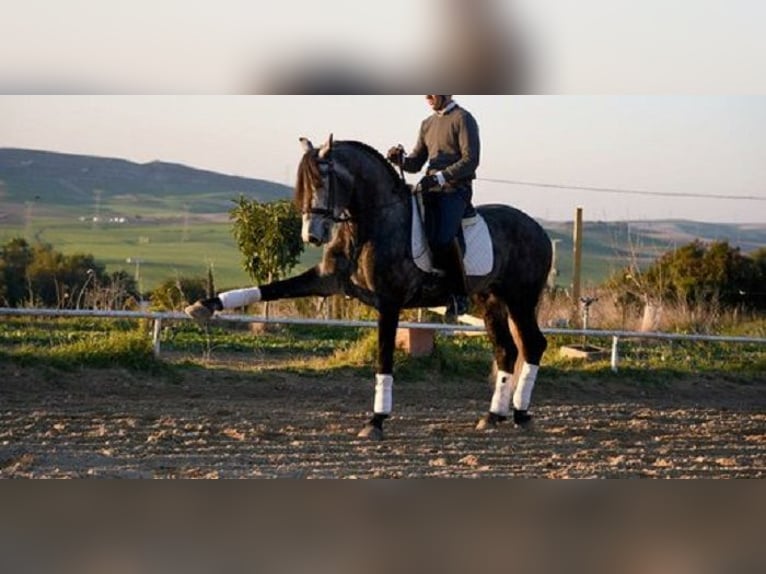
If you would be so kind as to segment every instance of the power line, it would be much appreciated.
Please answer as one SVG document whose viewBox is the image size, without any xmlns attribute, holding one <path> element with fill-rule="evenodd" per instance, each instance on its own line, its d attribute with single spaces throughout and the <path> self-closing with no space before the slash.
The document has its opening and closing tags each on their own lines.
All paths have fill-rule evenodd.
<svg viewBox="0 0 766 574">
<path fill-rule="evenodd" d="M 587 191 L 599 193 L 607 193 L 628 194 L 648 196 L 694 198 L 736 200 L 759 201 L 766 201 L 766 197 L 733 195 L 688 193 L 676 192 L 660 192 L 641 190 L 633 190 L 618 188 L 609 188 L 555 184 L 491 178 L 478 178 L 478 181 L 511 185 L 520 185 L 533 187 L 574 190 Z"/>
</svg>

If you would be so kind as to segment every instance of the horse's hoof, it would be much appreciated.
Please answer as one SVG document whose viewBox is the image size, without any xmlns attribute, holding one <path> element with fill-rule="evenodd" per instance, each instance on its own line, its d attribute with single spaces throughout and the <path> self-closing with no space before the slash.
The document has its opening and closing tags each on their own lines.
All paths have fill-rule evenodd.
<svg viewBox="0 0 766 574">
<path fill-rule="evenodd" d="M 357 434 L 358 438 L 365 439 L 373 441 L 382 441 L 384 438 L 384 434 L 383 429 L 373 425 L 368 424 Z"/>
<path fill-rule="evenodd" d="M 476 431 L 484 431 L 493 430 L 497 428 L 498 424 L 507 420 L 507 417 L 501 416 L 494 413 L 488 413 L 479 420 L 476 426 Z"/>
<path fill-rule="evenodd" d="M 183 310 L 185 314 L 198 323 L 204 324 L 210 321 L 213 315 L 213 311 L 201 301 L 198 301 L 193 304 L 188 306 Z"/>
<path fill-rule="evenodd" d="M 525 411 L 514 411 L 514 422 L 516 426 L 524 430 L 534 430 L 535 425 L 534 422 L 534 418 Z"/>
<path fill-rule="evenodd" d="M 483 416 L 485 417 L 480 418 L 476 426 L 476 430 L 481 431 L 494 430 L 497 425 L 491 423 L 488 416 Z"/>
</svg>

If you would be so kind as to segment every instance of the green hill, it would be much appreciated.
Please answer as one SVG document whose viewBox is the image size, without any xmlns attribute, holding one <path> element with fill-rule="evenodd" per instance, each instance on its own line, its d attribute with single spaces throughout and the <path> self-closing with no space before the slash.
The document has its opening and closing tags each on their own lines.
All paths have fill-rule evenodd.
<svg viewBox="0 0 766 574">
<path fill-rule="evenodd" d="M 232 200 L 241 194 L 266 202 L 289 197 L 291 193 L 290 187 L 268 181 L 220 174 L 176 164 L 157 161 L 145 164 L 139 164 L 121 159 L 57 153 L 44 151 L 0 148 L 0 173 L 2 205 L 11 212 L 19 212 L 9 207 L 33 203 L 37 212 L 77 211 L 90 216 L 123 216 L 175 214 L 186 211 L 195 214 L 228 212 Z"/>
</svg>

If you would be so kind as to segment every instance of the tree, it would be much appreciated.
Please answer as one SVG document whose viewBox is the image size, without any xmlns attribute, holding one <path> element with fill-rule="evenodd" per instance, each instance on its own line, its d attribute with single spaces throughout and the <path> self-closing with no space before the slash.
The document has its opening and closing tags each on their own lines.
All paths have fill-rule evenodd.
<svg viewBox="0 0 766 574">
<path fill-rule="evenodd" d="M 641 291 L 661 301 L 676 301 L 690 306 L 715 304 L 730 308 L 745 304 L 755 308 L 764 308 L 763 301 L 759 296 L 766 274 L 766 248 L 750 257 L 741 254 L 739 248 L 730 246 L 725 240 L 706 244 L 697 240 L 689 244 L 665 253 L 642 273 L 615 275 L 609 283 L 626 302 L 631 300 L 630 284 L 625 278 L 629 278 L 636 282 L 635 276 L 640 275 Z"/>
<path fill-rule="evenodd" d="M 746 291 L 753 268 L 752 261 L 741 254 L 739 248 L 730 246 L 727 241 L 716 241 L 708 245 L 698 240 L 673 251 L 666 253 L 653 267 L 655 275 L 663 270 L 669 278 L 669 294 L 677 299 L 690 305 L 718 303 L 725 307 L 732 307 L 740 304 Z"/>
<path fill-rule="evenodd" d="M 5 278 L 6 274 L 6 264 L 4 260 L 0 257 L 0 306 L 8 306 L 9 304 L 7 296 L 7 286 Z"/>
<path fill-rule="evenodd" d="M 71 255 L 65 255 L 55 250 L 51 245 L 40 243 L 30 246 L 24 239 L 18 238 L 10 241 L 0 248 L 0 304 L 15 307 L 24 304 L 63 308 L 85 308 L 124 309 L 133 298 L 138 298 L 135 280 L 122 270 L 107 275 L 104 265 L 96 261 L 93 255 L 80 253 Z"/>
<path fill-rule="evenodd" d="M 87 295 L 109 279 L 102 264 L 97 263 L 91 254 L 64 255 L 48 244 L 38 243 L 32 249 L 32 259 L 27 269 L 31 297 L 34 303 L 47 307 L 68 308 L 83 308 L 94 298 Z"/>
<path fill-rule="evenodd" d="M 39 243 L 32 247 L 32 260 L 27 268 L 30 290 L 30 302 L 36 306 L 63 308 L 68 307 L 71 294 L 67 285 L 62 284 L 60 277 L 63 264 L 63 254 L 53 249 L 52 245 Z"/>
<path fill-rule="evenodd" d="M 752 271 L 746 291 L 746 297 L 748 302 L 757 309 L 766 310 L 766 247 L 762 247 L 749 255 L 752 262 Z"/>
<path fill-rule="evenodd" d="M 242 262 L 244 268 L 256 284 L 277 280 L 285 277 L 299 261 L 304 248 L 301 238 L 301 229 L 302 223 L 300 215 L 292 203 L 286 200 L 263 204 L 240 196 L 229 215 L 233 223 L 233 233 L 243 257 Z"/>
<path fill-rule="evenodd" d="M 93 307 L 95 302 L 94 292 L 101 286 L 108 282 L 109 278 L 105 271 L 104 265 L 97 262 L 92 254 L 77 253 L 72 255 L 62 257 L 58 271 L 60 283 L 65 286 L 70 295 L 67 306 L 76 309 Z"/>
<path fill-rule="evenodd" d="M 11 307 L 16 307 L 23 303 L 29 295 L 27 270 L 33 258 L 31 247 L 24 238 L 14 238 L 7 242 L 0 250 L 0 259 L 2 259 L 2 278 L 4 285 L 3 297 L 7 305 Z"/>
</svg>

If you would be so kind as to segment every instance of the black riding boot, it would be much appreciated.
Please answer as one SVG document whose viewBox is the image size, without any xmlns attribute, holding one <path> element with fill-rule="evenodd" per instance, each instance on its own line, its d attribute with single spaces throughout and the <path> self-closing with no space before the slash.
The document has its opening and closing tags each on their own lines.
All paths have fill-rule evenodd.
<svg viewBox="0 0 766 574">
<path fill-rule="evenodd" d="M 446 318 L 449 320 L 454 320 L 461 315 L 467 313 L 469 308 L 468 289 L 462 253 L 458 240 L 456 238 L 444 251 L 441 258 L 448 284 L 452 294 L 451 300 L 446 311 Z"/>
</svg>

